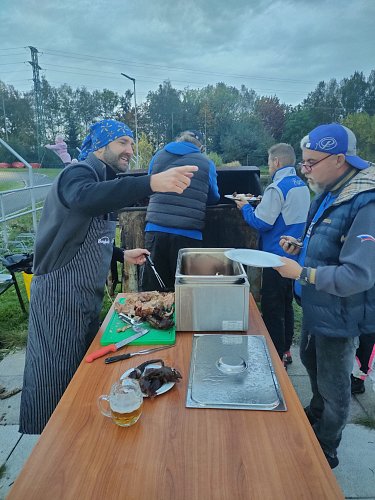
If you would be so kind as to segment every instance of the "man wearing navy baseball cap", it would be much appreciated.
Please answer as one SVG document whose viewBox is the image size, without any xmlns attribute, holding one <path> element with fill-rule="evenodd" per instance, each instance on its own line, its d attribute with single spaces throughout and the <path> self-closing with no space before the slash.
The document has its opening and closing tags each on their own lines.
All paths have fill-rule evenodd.
<svg viewBox="0 0 375 500">
<path fill-rule="evenodd" d="M 301 249 L 294 245 L 295 241 L 289 237 L 281 237 L 280 244 L 287 253 L 300 256 L 297 262 L 288 258 L 281 258 L 285 266 L 276 268 L 282 276 L 295 279 L 295 293 L 300 300 L 303 310 L 303 324 L 300 348 L 301 359 L 309 375 L 312 389 L 312 398 L 306 412 L 331 468 L 338 466 L 337 451 L 348 416 L 351 397 L 351 374 L 359 336 L 375 333 L 375 166 L 359 157 L 356 151 L 356 137 L 351 130 L 337 123 L 318 126 L 301 140 L 303 158 L 301 170 L 316 195 L 311 205 Z"/>
</svg>

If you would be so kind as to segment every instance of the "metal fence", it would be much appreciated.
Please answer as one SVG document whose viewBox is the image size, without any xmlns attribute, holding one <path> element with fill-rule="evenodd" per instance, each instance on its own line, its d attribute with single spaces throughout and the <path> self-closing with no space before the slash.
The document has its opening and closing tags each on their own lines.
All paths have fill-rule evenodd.
<svg viewBox="0 0 375 500">
<path fill-rule="evenodd" d="M 10 169 L 0 170 L 0 184 L 6 185 L 6 183 L 23 183 L 24 187 L 8 190 L 0 191 L 0 228 L 1 232 L 0 249 L 0 256 L 10 253 L 23 252 L 31 252 L 33 248 L 38 221 L 44 201 L 52 183 L 50 178 L 33 170 L 30 164 L 26 161 L 7 144 L 0 137 L 0 144 L 13 153 L 15 157 L 23 163 L 27 170 L 20 172 L 11 171 Z"/>
</svg>

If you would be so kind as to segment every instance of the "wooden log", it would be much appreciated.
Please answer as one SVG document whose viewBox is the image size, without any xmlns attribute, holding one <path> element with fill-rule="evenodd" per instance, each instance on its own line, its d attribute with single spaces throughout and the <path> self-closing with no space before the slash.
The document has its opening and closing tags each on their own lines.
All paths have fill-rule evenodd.
<svg viewBox="0 0 375 500">
<path fill-rule="evenodd" d="M 206 221 L 205 228 L 203 232 L 203 239 L 202 246 L 206 248 L 258 248 L 258 236 L 256 231 L 246 224 L 240 212 L 235 206 L 222 204 L 214 206 L 208 207 L 206 214 Z M 144 232 L 146 211 L 146 207 L 139 207 L 119 213 L 119 223 L 121 230 L 121 236 L 122 246 L 127 249 L 138 248 L 144 248 Z M 139 278 L 141 270 L 136 266 L 125 263 L 123 279 L 123 291 L 138 291 Z M 261 279 L 261 270 L 258 268 L 248 268 L 248 274 L 251 286 L 251 290 L 256 300 L 259 300 L 259 295 Z"/>
</svg>

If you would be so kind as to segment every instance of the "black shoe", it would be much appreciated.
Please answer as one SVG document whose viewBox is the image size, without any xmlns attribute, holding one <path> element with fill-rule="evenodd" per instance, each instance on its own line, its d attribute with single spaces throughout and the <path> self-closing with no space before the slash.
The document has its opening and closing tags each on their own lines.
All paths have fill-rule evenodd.
<svg viewBox="0 0 375 500">
<path fill-rule="evenodd" d="M 351 377 L 351 394 L 362 394 L 366 391 L 365 390 L 364 380 L 361 379 L 353 376 L 352 374 Z"/>
<path fill-rule="evenodd" d="M 325 456 L 329 464 L 331 469 L 333 469 L 339 465 L 339 460 L 337 456 L 335 456 L 333 457 L 329 455 L 323 450 Z"/>
</svg>

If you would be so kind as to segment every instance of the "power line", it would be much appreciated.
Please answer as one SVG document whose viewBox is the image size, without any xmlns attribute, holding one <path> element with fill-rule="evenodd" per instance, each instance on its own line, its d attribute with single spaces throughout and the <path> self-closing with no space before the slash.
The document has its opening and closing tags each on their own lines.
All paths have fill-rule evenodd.
<svg viewBox="0 0 375 500">
<path fill-rule="evenodd" d="M 13 50 L 24 49 L 27 47 L 17 47 L 13 48 L 0 48 L 0 50 L 4 51 L 9 50 Z"/>
<path fill-rule="evenodd" d="M 316 82 L 303 80 L 282 78 L 250 75 L 242 75 L 218 72 L 200 70 L 189 68 L 181 68 L 170 66 L 165 66 L 135 61 L 119 59 L 115 59 L 104 57 L 92 56 L 87 54 L 73 53 L 48 49 L 43 49 L 43 54 L 52 55 L 59 55 L 63 57 L 88 60 L 89 59 L 93 60 L 118 63 L 122 65 L 129 64 L 142 67 L 143 66 L 161 69 L 163 70 L 182 71 L 192 72 L 202 74 L 218 76 L 223 76 L 248 79 L 254 79 L 292 83 L 297 83 L 310 84 Z"/>
<path fill-rule="evenodd" d="M 83 76 L 95 76 L 96 79 L 105 79 L 105 77 L 101 75 L 112 75 L 116 77 L 116 81 L 121 79 L 117 77 L 118 73 L 116 72 L 107 72 L 101 71 L 100 75 L 99 75 L 97 74 L 97 70 L 86 69 L 83 71 L 91 71 L 92 74 L 88 73 L 76 72 L 68 72 L 64 70 L 48 69 L 52 66 L 58 68 L 77 69 L 76 67 L 72 66 L 56 65 L 48 63 L 43 66 L 51 72 L 62 72 L 65 74 L 71 74 Z M 272 92 L 282 92 L 300 95 L 307 93 L 303 90 L 294 90 L 272 89 L 257 89 L 253 87 L 251 88 L 254 90 Z M 175 83 L 186 84 L 191 85 L 206 86 L 208 82 L 195 82 L 183 80 L 178 80 L 174 79 L 170 79 Z M 137 77 L 137 81 L 157 83 L 160 83 L 160 79 L 155 79 L 146 77 L 142 75 Z"/>
</svg>

